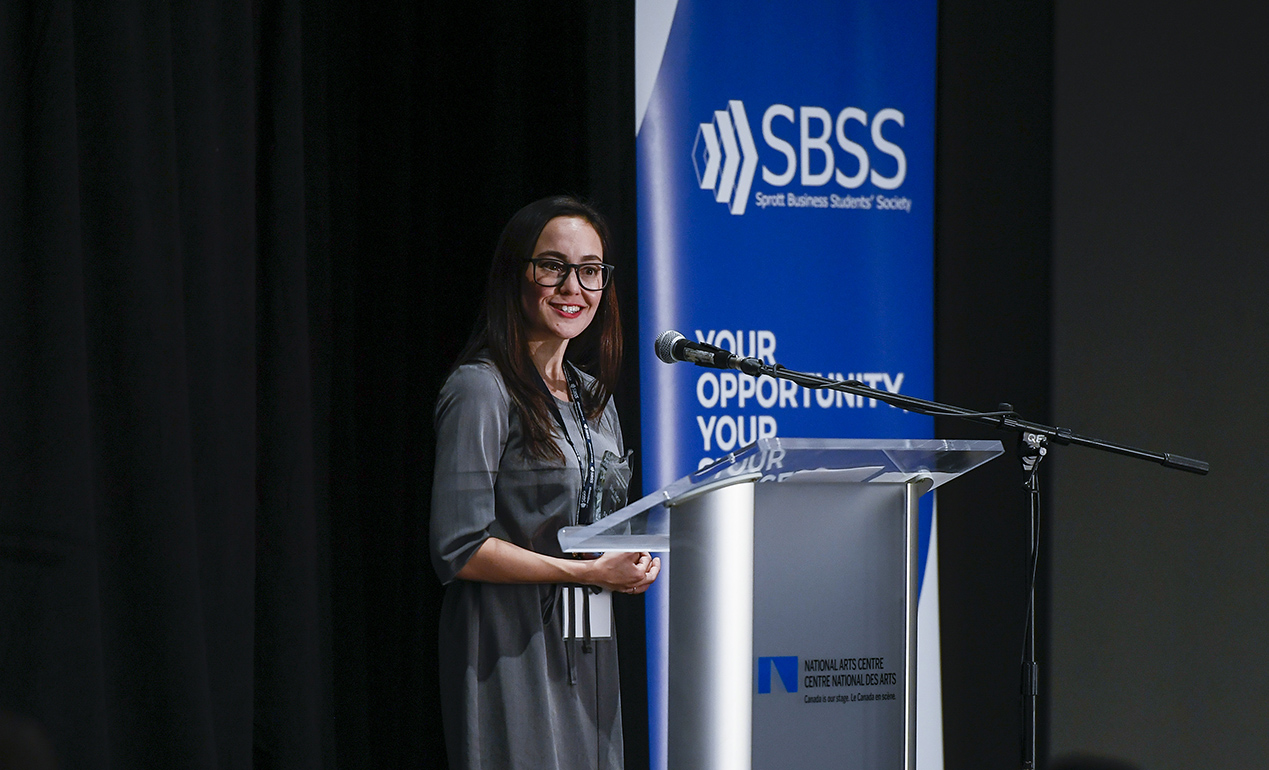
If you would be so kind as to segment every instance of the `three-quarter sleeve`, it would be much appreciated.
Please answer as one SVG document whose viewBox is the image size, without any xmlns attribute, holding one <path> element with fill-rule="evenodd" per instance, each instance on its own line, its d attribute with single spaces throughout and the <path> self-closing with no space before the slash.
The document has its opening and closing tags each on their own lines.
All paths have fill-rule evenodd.
<svg viewBox="0 0 1269 770">
<path fill-rule="evenodd" d="M 490 534 L 490 527 L 495 521 L 495 484 L 501 457 L 508 439 L 510 400 L 501 378 L 491 364 L 479 362 L 458 367 L 447 380 L 440 393 L 435 411 L 436 447 L 430 523 L 430 547 L 434 569 L 442 582 L 449 584 Z"/>
</svg>

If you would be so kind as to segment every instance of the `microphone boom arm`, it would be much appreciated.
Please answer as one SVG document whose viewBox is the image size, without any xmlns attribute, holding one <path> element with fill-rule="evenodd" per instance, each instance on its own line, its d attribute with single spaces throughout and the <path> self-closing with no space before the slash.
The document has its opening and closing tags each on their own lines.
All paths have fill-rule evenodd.
<svg viewBox="0 0 1269 770">
<path fill-rule="evenodd" d="M 1001 412 L 983 412 L 876 389 L 854 380 L 840 381 L 789 369 L 779 364 L 768 364 L 757 358 L 738 359 L 733 368 L 754 376 L 766 375 L 776 379 L 785 379 L 810 389 L 829 389 L 877 400 L 913 413 L 936 417 L 954 417 L 1020 434 L 1033 434 L 1043 436 L 1055 444 L 1082 446 L 1156 463 L 1168 468 L 1204 475 L 1210 471 L 1207 462 L 1170 453 L 1153 452 L 1078 434 L 1066 428 L 1045 425 L 1021 419 L 1008 404 L 1001 404 Z"/>
</svg>

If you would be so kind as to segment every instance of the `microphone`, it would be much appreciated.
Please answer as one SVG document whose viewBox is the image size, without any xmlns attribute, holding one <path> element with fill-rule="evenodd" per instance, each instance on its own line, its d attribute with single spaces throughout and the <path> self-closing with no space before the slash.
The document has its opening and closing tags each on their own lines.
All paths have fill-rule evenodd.
<svg viewBox="0 0 1269 770">
<path fill-rule="evenodd" d="M 761 373 L 763 364 L 759 358 L 743 358 L 721 348 L 704 343 L 692 341 L 677 331 L 667 330 L 660 334 L 655 341 L 656 356 L 663 362 L 669 364 L 681 361 L 711 368 L 724 369 L 734 369 L 755 376 Z"/>
</svg>

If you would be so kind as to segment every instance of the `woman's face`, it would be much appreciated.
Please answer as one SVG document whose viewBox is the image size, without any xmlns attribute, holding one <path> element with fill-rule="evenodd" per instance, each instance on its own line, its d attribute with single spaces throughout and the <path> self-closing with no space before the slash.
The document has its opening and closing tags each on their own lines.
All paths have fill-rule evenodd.
<svg viewBox="0 0 1269 770">
<path fill-rule="evenodd" d="M 577 270 L 569 270 L 565 281 L 557 287 L 542 286 L 534 280 L 535 264 L 529 263 L 522 274 L 522 308 L 526 318 L 530 341 L 569 340 L 581 334 L 590 324 L 602 297 L 602 290 L 586 290 L 580 285 Z M 577 217 L 557 217 L 547 222 L 536 243 L 532 258 L 536 260 L 552 260 L 573 265 L 591 263 L 598 264 L 603 262 L 602 243 L 594 228 L 584 219 Z M 541 279 L 549 273 L 540 266 L 537 274 Z"/>
</svg>

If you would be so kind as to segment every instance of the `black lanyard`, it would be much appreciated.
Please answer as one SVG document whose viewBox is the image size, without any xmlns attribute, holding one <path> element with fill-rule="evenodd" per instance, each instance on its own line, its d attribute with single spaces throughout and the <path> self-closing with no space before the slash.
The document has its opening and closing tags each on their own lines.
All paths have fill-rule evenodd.
<svg viewBox="0 0 1269 770">
<path fill-rule="evenodd" d="M 580 390 L 568 363 L 564 363 L 562 367 L 569 390 L 573 414 L 579 425 L 586 446 L 587 462 L 583 463 L 581 455 L 570 434 L 556 403 L 556 399 L 550 392 L 541 378 L 542 386 L 547 393 L 553 414 L 563 433 L 565 439 L 577 458 L 579 471 L 582 475 L 582 485 L 577 508 L 573 523 L 578 523 L 581 518 L 581 513 L 588 510 L 596 481 L 597 472 L 591 433 L 581 403 Z"/>
</svg>

